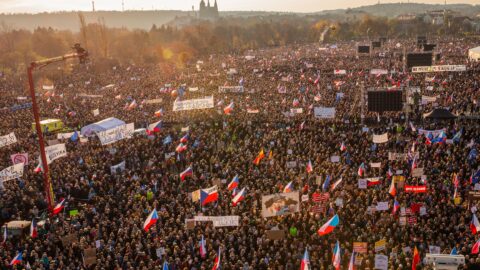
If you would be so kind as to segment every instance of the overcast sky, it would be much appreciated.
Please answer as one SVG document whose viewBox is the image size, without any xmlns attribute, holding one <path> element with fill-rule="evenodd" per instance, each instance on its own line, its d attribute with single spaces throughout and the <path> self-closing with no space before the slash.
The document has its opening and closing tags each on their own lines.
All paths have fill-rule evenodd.
<svg viewBox="0 0 480 270">
<path fill-rule="evenodd" d="M 217 0 L 220 11 L 237 11 L 244 10 L 279 11 L 308 12 L 361 6 L 375 4 L 379 0 Z M 92 9 L 92 0 L 0 0 L 0 13 L 10 13 L 25 12 L 34 13 L 46 11 L 75 10 L 79 10 L 88 11 Z M 147 10 L 154 9 L 185 10 L 191 10 L 193 4 L 197 10 L 200 0 L 124 0 L 125 5 L 125 9 Z M 122 10 L 122 0 L 95 0 L 95 6 L 97 10 Z M 480 4 L 480 0 L 447 0 L 447 3 L 457 3 Z M 420 0 L 411 2 L 417 2 L 435 4 L 439 4 L 444 3 L 444 0 Z M 393 3 L 400 2 L 400 0 L 381 0 L 380 3 Z M 211 0 L 212 6 L 215 0 Z"/>
</svg>

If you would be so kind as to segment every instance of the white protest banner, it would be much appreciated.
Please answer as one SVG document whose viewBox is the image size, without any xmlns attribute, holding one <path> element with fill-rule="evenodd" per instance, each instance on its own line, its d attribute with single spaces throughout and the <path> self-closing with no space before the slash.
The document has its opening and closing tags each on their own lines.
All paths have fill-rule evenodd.
<svg viewBox="0 0 480 270">
<path fill-rule="evenodd" d="M 441 252 L 441 248 L 438 246 L 429 245 L 429 253 L 432 254 L 440 254 Z"/>
<path fill-rule="evenodd" d="M 388 201 L 384 202 L 378 202 L 376 208 L 377 211 L 387 211 L 389 208 Z"/>
<path fill-rule="evenodd" d="M 67 153 L 65 144 L 54 144 L 56 145 L 47 146 L 45 149 L 47 161 L 47 164 L 50 164 L 55 160 L 59 158 L 67 156 Z"/>
<path fill-rule="evenodd" d="M 70 139 L 74 133 L 75 132 L 71 132 L 69 133 L 58 133 L 57 135 L 57 139 Z"/>
<path fill-rule="evenodd" d="M 218 216 L 220 217 L 215 217 L 217 218 L 213 220 L 213 227 L 226 227 L 239 226 L 239 216 Z"/>
<path fill-rule="evenodd" d="M 93 115 L 94 116 L 98 116 L 100 113 L 98 108 L 92 111 Z"/>
<path fill-rule="evenodd" d="M 442 132 L 446 132 L 446 129 L 444 128 L 442 129 L 436 130 L 432 130 L 418 129 L 418 134 L 421 135 L 426 135 L 430 133 L 435 137 L 439 136 Z"/>
<path fill-rule="evenodd" d="M 281 193 L 269 195 L 262 196 L 262 217 L 270 217 L 291 214 L 295 212 L 299 212 L 300 208 L 300 200 L 299 191 L 296 191 L 288 193 Z"/>
<path fill-rule="evenodd" d="M 428 96 L 426 96 L 422 95 L 421 100 L 421 104 L 423 105 L 427 105 L 425 104 L 436 102 L 437 98 L 437 96 L 432 97 Z"/>
<path fill-rule="evenodd" d="M 24 164 L 22 163 L 20 163 L 6 168 L 1 171 L 0 172 L 0 185 L 4 183 L 3 182 L 22 177 L 23 176 L 24 168 Z"/>
<path fill-rule="evenodd" d="M 331 156 L 330 158 L 330 162 L 335 163 L 341 162 L 340 161 L 340 156 L 336 155 L 335 156 Z"/>
<path fill-rule="evenodd" d="M 122 162 L 116 165 L 114 165 L 110 167 L 111 171 L 111 174 L 116 174 L 118 170 L 121 172 L 125 170 L 125 167 L 126 163 L 127 162 L 123 161 Z"/>
<path fill-rule="evenodd" d="M 418 66 L 412 67 L 412 73 L 420 73 L 439 72 L 459 72 L 466 71 L 466 66 L 464 65 L 439 65 L 435 66 Z"/>
<path fill-rule="evenodd" d="M 377 269 L 384 270 L 388 270 L 388 256 L 383 255 L 379 254 L 376 254 L 375 257 L 375 264 L 374 268 Z"/>
<path fill-rule="evenodd" d="M 335 71 L 334 69 L 334 74 L 337 75 L 345 75 L 347 73 L 346 70 L 342 70 L 336 69 Z"/>
<path fill-rule="evenodd" d="M 373 168 L 380 168 L 381 166 L 381 162 L 377 162 L 375 163 L 370 163 L 370 167 Z"/>
<path fill-rule="evenodd" d="M 257 109 L 253 109 L 247 108 L 247 113 L 252 114 L 258 114 L 260 111 Z"/>
<path fill-rule="evenodd" d="M 303 112 L 303 108 L 291 108 L 290 111 L 291 114 L 302 114 Z"/>
<path fill-rule="evenodd" d="M 11 157 L 12 162 L 14 165 L 17 164 L 23 163 L 24 165 L 28 165 L 29 161 L 28 157 L 28 153 L 18 153 L 16 154 L 12 154 Z"/>
<path fill-rule="evenodd" d="M 128 124 L 124 124 L 114 128 L 103 131 L 100 131 L 96 133 L 102 145 L 107 145 L 126 138 L 131 138 L 133 134 L 134 130 L 134 123 L 130 123 Z"/>
<path fill-rule="evenodd" d="M 0 137 L 0 147 L 3 147 L 17 142 L 17 139 L 14 133 L 15 132 L 12 132 L 8 134 Z"/>
<path fill-rule="evenodd" d="M 185 100 L 181 101 L 175 101 L 173 105 L 173 111 L 179 111 L 192 110 L 199 109 L 214 108 L 214 103 L 213 96 L 209 96 L 211 97 L 206 97 L 198 99 Z"/>
<path fill-rule="evenodd" d="M 371 69 L 370 72 L 371 75 L 383 75 L 388 74 L 388 70 L 384 69 Z"/>
<path fill-rule="evenodd" d="M 243 93 L 244 91 L 244 87 L 242 86 L 219 86 L 218 89 L 219 89 L 219 93 Z"/>
<path fill-rule="evenodd" d="M 159 98 L 160 99 L 152 99 L 146 100 L 145 99 L 144 104 L 158 104 L 163 102 L 163 99 Z"/>
<path fill-rule="evenodd" d="M 358 188 L 361 189 L 366 189 L 367 187 L 367 179 L 358 179 Z"/>
<path fill-rule="evenodd" d="M 54 85 L 42 85 L 42 89 L 45 90 L 53 90 L 54 89 Z"/>
<path fill-rule="evenodd" d="M 335 111 L 336 113 L 335 107 L 314 107 L 314 114 L 316 118 L 327 119 L 331 119 L 335 118 Z"/>
<path fill-rule="evenodd" d="M 424 168 L 416 168 L 412 170 L 412 177 L 422 177 L 420 176 L 424 175 Z"/>
<path fill-rule="evenodd" d="M 189 87 L 188 91 L 189 90 L 191 92 L 195 92 L 199 90 L 199 88 L 197 87 Z"/>
<path fill-rule="evenodd" d="M 373 142 L 377 144 L 384 143 L 388 142 L 388 133 L 386 133 L 379 135 L 373 134 Z"/>
<path fill-rule="evenodd" d="M 302 194 L 301 201 L 304 202 L 308 202 L 309 200 L 308 194 L 304 194 L 303 196 Z"/>
<path fill-rule="evenodd" d="M 82 94 L 77 94 L 78 97 L 89 98 L 103 98 L 103 95 L 96 95 L 81 93 Z"/>
</svg>

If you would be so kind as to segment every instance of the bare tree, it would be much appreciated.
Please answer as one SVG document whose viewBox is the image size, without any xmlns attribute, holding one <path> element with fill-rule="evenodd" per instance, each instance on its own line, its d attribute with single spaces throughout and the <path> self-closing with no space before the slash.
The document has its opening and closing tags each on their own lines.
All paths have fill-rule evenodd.
<svg viewBox="0 0 480 270">
<path fill-rule="evenodd" d="M 87 31 L 87 26 L 85 18 L 83 14 L 84 13 L 79 12 L 78 15 L 80 23 L 80 31 L 82 38 L 83 47 L 88 50 L 88 46 Z"/>
<path fill-rule="evenodd" d="M 103 57 L 107 58 L 108 56 L 108 30 L 105 23 L 105 19 L 102 17 L 98 19 L 98 27 L 100 34 L 101 44 L 100 44 Z"/>
</svg>

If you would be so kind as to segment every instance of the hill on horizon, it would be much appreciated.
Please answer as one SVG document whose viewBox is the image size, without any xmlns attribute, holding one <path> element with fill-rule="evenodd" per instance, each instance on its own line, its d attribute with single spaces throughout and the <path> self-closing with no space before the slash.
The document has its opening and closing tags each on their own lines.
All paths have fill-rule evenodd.
<svg viewBox="0 0 480 270">
<path fill-rule="evenodd" d="M 221 11 L 220 15 L 224 17 L 230 17 L 273 16 L 279 14 L 288 14 L 302 16 L 310 15 L 327 16 L 347 16 L 350 14 L 368 14 L 375 16 L 393 18 L 399 15 L 408 13 L 417 14 L 432 10 L 439 10 L 448 9 L 465 16 L 475 17 L 480 14 L 480 5 L 456 4 L 441 5 L 437 4 L 399 3 L 393 3 L 391 4 L 378 4 L 348 9 L 327 10 L 318 12 L 307 13 L 279 12 L 253 11 Z M 108 27 L 149 30 L 153 25 L 160 26 L 171 22 L 180 17 L 195 16 L 191 11 L 169 10 L 147 10 L 145 11 L 136 10 L 132 11 L 108 11 L 82 12 L 85 18 L 87 23 L 94 23 L 103 18 Z M 79 31 L 80 26 L 77 11 L 69 11 L 63 12 L 28 14 L 0 14 L 0 23 L 4 23 L 9 26 L 15 29 L 23 29 L 32 30 L 38 27 L 51 27 L 55 29 L 62 30 Z"/>
</svg>

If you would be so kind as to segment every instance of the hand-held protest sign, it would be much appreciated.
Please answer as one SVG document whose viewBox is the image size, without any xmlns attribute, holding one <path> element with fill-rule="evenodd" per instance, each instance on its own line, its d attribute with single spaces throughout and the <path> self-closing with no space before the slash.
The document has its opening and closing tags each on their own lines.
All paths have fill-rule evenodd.
<svg viewBox="0 0 480 270">
<path fill-rule="evenodd" d="M 0 148 L 17 142 L 17 139 L 14 133 L 12 132 L 8 134 L 0 137 Z"/>
<path fill-rule="evenodd" d="M 179 111 L 192 110 L 199 109 L 214 108 L 214 103 L 213 96 L 209 96 L 211 97 L 207 97 L 199 99 L 195 99 L 179 101 L 175 101 L 173 105 L 173 110 L 174 112 Z"/>
<path fill-rule="evenodd" d="M 134 123 L 130 123 L 128 124 L 124 124 L 114 128 L 103 131 L 100 131 L 96 133 L 102 145 L 107 145 L 126 138 L 131 138 L 133 134 L 134 130 Z"/>
</svg>

